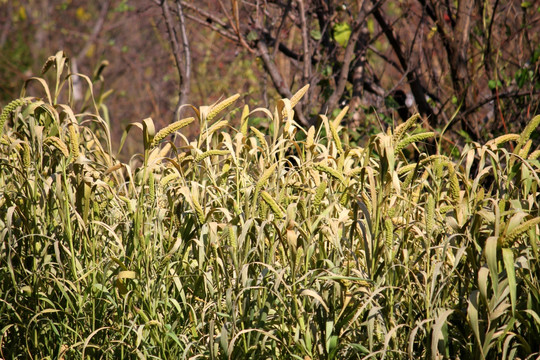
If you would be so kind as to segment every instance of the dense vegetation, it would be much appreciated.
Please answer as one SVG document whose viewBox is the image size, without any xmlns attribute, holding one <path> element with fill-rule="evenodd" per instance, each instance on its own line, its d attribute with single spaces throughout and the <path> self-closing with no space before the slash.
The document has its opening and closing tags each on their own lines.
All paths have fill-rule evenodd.
<svg viewBox="0 0 540 360">
<path fill-rule="evenodd" d="M 540 109 L 540 2 L 507 0 L 366 0 L 107 0 L 95 1 L 73 0 L 1 0 L 0 9 L 0 105 L 19 97 L 20 83 L 37 74 L 48 56 L 62 48 L 70 56 L 71 71 L 93 75 L 96 92 L 107 91 L 107 112 L 101 112 L 103 119 L 112 121 L 112 139 L 119 138 L 128 123 L 151 115 L 158 129 L 172 123 L 178 104 L 210 104 L 234 91 L 240 94 L 238 102 L 253 107 L 270 107 L 280 98 L 290 98 L 301 86 L 310 85 L 306 95 L 295 108 L 295 119 L 307 129 L 317 122 L 318 113 L 335 115 L 347 104 L 350 109 L 342 124 L 362 145 L 383 126 L 393 128 L 395 120 L 406 121 L 415 111 L 420 113 L 426 130 L 439 132 L 446 127 L 445 136 L 461 147 L 468 139 L 482 144 L 503 134 L 520 132 Z M 143 151 L 141 143 L 128 136 L 120 160 L 126 161 L 132 153 Z M 84 82 L 74 81 L 74 106 L 80 109 L 84 100 Z M 188 137 L 198 134 L 198 127 L 194 124 L 181 131 Z M 442 143 L 445 154 L 452 148 Z M 539 138 L 533 140 L 534 147 L 540 146 Z"/>
<path fill-rule="evenodd" d="M 531 149 L 531 136 L 540 123 L 540 116 L 533 117 L 521 133 L 504 135 L 484 144 L 470 142 L 457 157 L 423 151 L 423 140 L 443 141 L 443 133 L 423 132 L 418 115 L 370 138 L 365 147 L 358 147 L 340 130 L 346 107 L 335 117 L 320 116 L 321 126 L 305 129 L 293 120 L 293 109 L 307 89 L 303 88 L 290 99 L 279 100 L 274 110 L 242 108 L 227 113 L 239 96 L 233 96 L 211 106 L 187 107 L 190 116 L 157 130 L 149 117 L 128 127 L 119 148 L 127 137 L 141 138 L 145 150 L 124 163 L 116 158 L 120 150 L 110 137 L 110 125 L 100 115 L 101 98 L 93 94 L 90 78 L 84 108 L 72 108 L 72 78 L 63 52 L 49 59 L 44 70 L 55 73 L 52 85 L 37 77 L 30 81 L 42 89 L 35 98 L 26 94 L 3 107 L 0 123 L 0 358 L 217 358 L 336 359 L 359 358 L 473 358 L 528 359 L 540 356 L 540 269 L 539 150 Z M 191 142 L 180 130 L 193 121 L 200 125 L 200 134 Z M 241 124 L 239 129 L 230 125 L 233 119 Z M 264 132 L 254 124 L 268 124 Z"/>
</svg>

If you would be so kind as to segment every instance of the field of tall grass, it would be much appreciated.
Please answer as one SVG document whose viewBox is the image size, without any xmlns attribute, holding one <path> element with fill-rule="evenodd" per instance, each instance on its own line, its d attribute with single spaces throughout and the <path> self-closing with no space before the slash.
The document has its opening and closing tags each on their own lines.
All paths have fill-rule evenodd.
<svg viewBox="0 0 540 360">
<path fill-rule="evenodd" d="M 521 133 L 504 135 L 485 144 L 468 143 L 457 159 L 441 153 L 426 154 L 424 144 L 428 139 L 439 145 L 442 135 L 421 130 L 419 116 L 370 138 L 364 149 L 350 143 L 340 124 L 348 109 L 332 119 L 320 114 L 321 127 L 304 129 L 293 121 L 294 108 L 306 89 L 300 89 L 293 98 L 279 100 L 274 109 L 243 107 L 234 112 L 237 95 L 213 105 L 186 108 L 190 115 L 158 130 L 150 118 L 130 124 L 120 144 L 113 143 L 98 94 L 92 93 L 91 78 L 83 77 L 88 86 L 87 103 L 77 110 L 71 105 L 72 75 L 67 72 L 67 60 L 61 52 L 49 59 L 43 70 L 54 73 L 52 84 L 39 77 L 29 80 L 36 94 L 24 93 L 1 110 L 0 125 L 0 358 L 61 359 L 97 358 L 108 359 L 409 359 L 534 359 L 540 356 L 539 150 L 531 149 L 531 138 L 540 123 L 540 115 L 533 118 Z M 120 163 L 117 155 L 126 136 L 139 137 L 145 150 Z M 201 130 L 197 139 L 186 139 L 181 128 L 197 122 Z M 269 131 L 253 126 L 253 118 L 267 118 Z"/>
</svg>

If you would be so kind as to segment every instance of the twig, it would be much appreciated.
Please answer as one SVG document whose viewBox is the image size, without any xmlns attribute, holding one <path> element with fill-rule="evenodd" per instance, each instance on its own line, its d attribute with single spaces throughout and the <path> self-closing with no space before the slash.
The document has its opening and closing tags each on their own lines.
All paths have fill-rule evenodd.
<svg viewBox="0 0 540 360">
<path fill-rule="evenodd" d="M 227 27 L 227 24 L 221 20 L 218 16 L 202 9 L 186 1 L 180 1 L 183 7 L 187 8 L 200 14 L 201 15 L 205 18 L 211 20 L 211 21 L 216 23 L 225 28 Z"/>
<path fill-rule="evenodd" d="M 5 19 L 6 19 L 3 26 L 2 25 L 2 30 L 0 34 L 0 48 L 4 48 L 3 47 L 7 40 L 7 37 L 12 27 L 12 16 L 13 10 L 11 5 L 9 5 L 5 7 L 7 13 Z"/>
<path fill-rule="evenodd" d="M 303 85 L 309 82 L 311 68 L 310 63 L 307 59 L 309 59 L 311 54 L 309 48 L 309 41 L 305 11 L 304 4 L 303 0 L 297 0 L 299 8 L 300 17 L 302 34 L 303 50 L 304 55 L 303 58 Z"/>
<path fill-rule="evenodd" d="M 403 71 L 399 64 L 398 64 L 393 60 L 389 58 L 385 55 L 378 51 L 375 46 L 371 45 L 368 46 L 369 50 L 389 64 L 397 70 L 402 73 Z"/>
<path fill-rule="evenodd" d="M 78 65 L 87 52 L 90 47 L 96 40 L 103 27 L 109 8 L 110 4 L 110 0 L 106 0 L 102 5 L 98 18 L 94 26 L 90 35 L 85 43 L 77 55 L 72 58 L 71 63 L 73 73 L 78 74 Z M 75 75 L 73 78 L 73 98 L 77 101 L 83 98 L 82 82 L 79 76 Z"/>
<path fill-rule="evenodd" d="M 275 57 L 278 49 L 281 44 L 279 37 L 280 34 L 284 24 L 287 17 L 287 15 L 290 10 L 290 8 L 292 0 L 288 0 L 288 4 L 284 12 L 277 30 L 275 40 L 274 49 L 272 57 L 276 58 Z"/>
<path fill-rule="evenodd" d="M 167 0 L 162 0 L 160 5 L 162 9 L 163 16 L 165 20 L 174 59 L 179 77 L 180 88 L 179 93 L 179 101 L 175 112 L 178 114 L 179 109 L 181 105 L 186 103 L 189 95 L 190 87 L 189 81 L 191 76 L 187 72 L 187 67 L 182 59 L 182 53 L 170 10 Z M 185 23 L 181 20 L 181 26 L 182 38 L 187 37 L 185 34 Z M 179 15 L 183 13 L 179 2 L 177 2 Z M 189 55 L 189 50 L 184 52 L 184 56 Z M 188 45 L 186 41 L 184 45 Z M 186 65 L 188 60 L 186 59 Z"/>
<path fill-rule="evenodd" d="M 346 84 L 351 74 L 349 74 L 351 67 L 351 63 L 355 55 L 356 47 L 365 26 L 365 19 L 380 6 L 381 1 L 373 1 L 373 7 L 369 10 L 364 12 L 363 8 L 359 8 L 359 13 L 357 19 L 353 24 L 353 29 L 348 41 L 337 83 L 336 88 L 321 110 L 324 112 L 330 109 L 334 109 L 335 108 L 345 89 Z M 363 1 L 362 3 L 358 5 L 363 5 Z"/>
<path fill-rule="evenodd" d="M 90 46 L 94 43 L 102 28 L 106 18 L 110 4 L 110 0 L 107 0 L 103 2 L 97 21 L 94 26 L 90 35 L 84 45 L 75 57 L 75 59 L 79 62 L 83 56 L 87 53 Z"/>
<path fill-rule="evenodd" d="M 218 1 L 224 13 L 228 19 L 232 28 L 236 34 L 238 43 L 241 45 L 251 53 L 256 53 L 247 43 L 244 38 L 240 30 L 239 13 L 238 5 L 237 0 L 231 0 L 232 10 L 233 17 L 230 16 L 227 10 L 221 0 Z"/>
<path fill-rule="evenodd" d="M 419 79 L 414 70 L 405 72 L 412 92 L 420 112 L 428 117 L 428 121 L 433 127 L 435 124 L 435 116 L 433 110 L 426 101 L 425 93 Z M 373 10 L 373 15 L 381 27 L 397 57 L 400 64 L 404 71 L 408 68 L 408 63 L 402 51 L 401 46 L 398 40 L 382 15 L 379 8 Z"/>
<path fill-rule="evenodd" d="M 263 61 L 264 66 L 269 74 L 276 89 L 281 96 L 285 98 L 291 98 L 292 94 L 290 90 L 286 85 L 277 67 L 274 62 L 270 57 L 267 45 L 262 38 L 257 41 L 257 48 L 259 52 L 259 55 Z M 304 126 L 309 127 L 311 124 L 305 117 L 301 111 L 295 111 L 296 114 L 300 123 Z"/>
<path fill-rule="evenodd" d="M 185 77 L 182 82 L 181 87 L 181 92 L 184 96 L 185 93 L 185 100 L 178 103 L 181 105 L 187 103 L 187 99 L 189 95 L 190 91 L 191 77 L 191 54 L 190 49 L 189 42 L 186 30 L 184 14 L 180 0 L 176 0 L 178 15 L 179 16 L 180 28 L 184 53 L 185 65 Z"/>
<path fill-rule="evenodd" d="M 485 99 L 473 106 L 467 109 L 460 114 L 461 117 L 464 117 L 472 113 L 490 102 L 498 99 L 509 98 L 517 98 L 526 96 L 530 96 L 539 95 L 540 91 L 532 92 L 523 92 L 514 91 L 508 92 L 493 95 Z"/>
<path fill-rule="evenodd" d="M 225 29 L 217 27 L 217 26 L 194 15 L 192 15 L 188 13 L 184 14 L 187 18 L 192 20 L 204 26 L 208 27 L 222 36 L 236 43 L 238 42 L 238 40 L 236 36 Z"/>
<path fill-rule="evenodd" d="M 291 98 L 292 94 L 288 87 L 286 85 L 277 67 L 274 62 L 270 57 L 267 45 L 263 39 L 259 39 L 257 43 L 257 47 L 261 58 L 265 67 L 270 75 L 275 86 L 277 90 L 282 97 Z"/>
</svg>

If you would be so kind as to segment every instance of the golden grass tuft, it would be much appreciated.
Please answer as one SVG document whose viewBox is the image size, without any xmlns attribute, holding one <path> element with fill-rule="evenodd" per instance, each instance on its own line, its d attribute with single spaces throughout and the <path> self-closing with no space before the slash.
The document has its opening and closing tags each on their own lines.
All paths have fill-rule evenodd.
<svg viewBox="0 0 540 360">
<path fill-rule="evenodd" d="M 240 96 L 239 94 L 236 94 L 220 102 L 214 106 L 212 106 L 210 110 L 206 116 L 206 121 L 210 122 L 211 121 L 222 111 L 234 103 Z"/>
<path fill-rule="evenodd" d="M 540 222 L 540 217 L 536 217 L 526 221 L 511 231 L 510 233 L 503 237 L 501 239 L 500 245 L 503 247 L 510 247 L 519 237 L 530 229 L 537 226 Z"/>
<path fill-rule="evenodd" d="M 525 128 L 520 135 L 520 137 L 518 143 L 519 145 L 523 146 L 529 139 L 534 130 L 540 125 L 540 115 L 536 115 L 526 126 Z"/>
<path fill-rule="evenodd" d="M 309 84 L 307 85 L 306 85 L 300 89 L 292 96 L 290 100 L 291 108 L 294 108 L 306 93 L 308 90 L 310 86 Z"/>
<path fill-rule="evenodd" d="M 345 180 L 342 174 L 336 170 L 332 168 L 319 163 L 320 164 L 314 164 L 314 169 L 320 172 L 326 173 L 327 174 L 343 183 L 345 182 Z"/>
<path fill-rule="evenodd" d="M 79 134 L 74 124 L 70 123 L 68 126 L 69 135 L 69 146 L 71 158 L 72 158 L 74 162 L 79 156 Z"/>
<path fill-rule="evenodd" d="M 45 144 L 49 144 L 51 145 L 62 153 L 66 158 L 70 156 L 70 152 L 66 144 L 59 138 L 55 136 L 51 136 L 47 138 L 44 141 Z"/>
<path fill-rule="evenodd" d="M 0 138 L 2 138 L 3 134 L 4 126 L 9 116 L 9 114 L 19 107 L 23 106 L 27 103 L 27 99 L 23 98 L 19 98 L 11 101 L 2 109 L 2 111 L 0 115 Z"/>
<path fill-rule="evenodd" d="M 337 149 L 339 153 L 343 153 L 343 149 L 342 145 L 341 140 L 337 131 L 337 129 L 333 122 L 330 122 L 329 125 L 331 133 L 333 139 Z"/>
<path fill-rule="evenodd" d="M 431 138 L 435 136 L 435 132 L 423 132 L 425 133 L 421 133 L 410 136 L 404 139 L 399 141 L 395 148 L 395 152 L 396 154 L 402 150 L 402 149 L 411 144 Z"/>
<path fill-rule="evenodd" d="M 410 117 L 407 121 L 401 124 L 396 127 L 393 133 L 393 143 L 397 143 L 401 141 L 402 137 L 406 132 L 408 130 L 414 125 L 415 125 L 420 116 L 419 114 L 414 114 L 414 115 Z"/>
<path fill-rule="evenodd" d="M 189 117 L 175 122 L 169 125 L 157 132 L 154 137 L 151 144 L 151 148 L 156 146 L 169 135 L 192 123 L 195 119 L 193 117 Z"/>
<path fill-rule="evenodd" d="M 200 162 L 209 157 L 214 156 L 222 156 L 227 155 L 230 153 L 229 150 L 209 150 L 196 156 L 194 161 L 196 162 Z"/>
<path fill-rule="evenodd" d="M 284 216 L 284 212 L 283 210 L 274 199 L 271 194 L 265 191 L 262 191 L 261 194 L 262 199 L 266 202 L 274 214 L 279 218 L 283 218 Z"/>
<path fill-rule="evenodd" d="M 318 206 L 320 205 L 323 198 L 324 198 L 327 186 L 327 182 L 325 181 L 321 181 L 321 183 L 317 187 L 315 193 L 314 199 L 313 201 L 313 205 L 317 207 Z"/>
</svg>

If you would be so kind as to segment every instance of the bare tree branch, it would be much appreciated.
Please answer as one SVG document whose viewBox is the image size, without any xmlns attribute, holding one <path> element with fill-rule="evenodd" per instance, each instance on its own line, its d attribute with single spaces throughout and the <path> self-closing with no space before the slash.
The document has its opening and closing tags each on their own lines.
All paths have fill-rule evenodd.
<svg viewBox="0 0 540 360">
<path fill-rule="evenodd" d="M 484 99 L 473 106 L 469 108 L 462 112 L 461 117 L 465 117 L 472 113 L 476 111 L 483 106 L 489 103 L 498 99 L 508 98 L 511 99 L 529 96 L 535 96 L 540 94 L 540 91 L 530 92 L 532 91 L 525 91 L 521 92 L 517 91 L 508 92 L 497 94 Z"/>
<path fill-rule="evenodd" d="M 13 10 L 12 6 L 7 5 L 9 6 L 4 6 L 6 13 L 4 17 L 4 25 L 2 26 L 2 30 L 0 34 L 0 47 L 3 47 L 7 40 L 7 37 L 9 33 L 12 23 Z"/>
<path fill-rule="evenodd" d="M 187 103 L 187 98 L 189 97 L 191 80 L 191 55 L 189 41 L 187 36 L 185 20 L 183 11 L 182 6 L 180 0 L 176 0 L 178 14 L 179 18 L 180 28 L 184 53 L 185 65 L 185 71 L 184 78 L 181 85 L 181 93 L 185 96 L 185 100 L 179 100 L 179 105 Z"/>
<path fill-rule="evenodd" d="M 180 89 L 179 90 L 179 101 L 175 112 L 179 115 L 178 112 L 181 105 L 187 103 L 190 90 L 190 80 L 191 60 L 187 59 L 190 55 L 186 32 L 181 3 L 177 0 L 177 9 L 179 13 L 181 34 L 184 46 L 184 60 L 178 38 L 169 6 L 167 0 L 161 0 L 160 4 L 165 21 L 168 33 L 172 51 L 179 78 Z"/>
<path fill-rule="evenodd" d="M 194 15 L 187 13 L 185 15 L 187 18 L 196 22 L 211 29 L 231 41 L 237 43 L 237 37 L 232 33 L 231 33 L 223 28 L 218 27 L 212 23 L 204 20 Z"/>
<path fill-rule="evenodd" d="M 336 88 L 330 97 L 323 106 L 321 110 L 324 112 L 335 108 L 344 91 L 348 80 L 351 75 L 351 63 L 354 57 L 358 42 L 365 30 L 366 25 L 365 20 L 368 15 L 377 10 L 381 3 L 380 1 L 373 1 L 373 7 L 368 11 L 364 13 L 363 6 L 363 1 L 357 3 L 359 7 L 358 10 L 359 14 L 353 24 L 353 28 L 347 44 L 344 57 L 342 62 L 342 66 L 338 78 Z M 360 79 L 363 79 L 363 67 L 360 72 L 356 72 L 356 82 L 357 88 L 361 84 Z M 367 47 L 367 42 L 363 47 L 362 52 L 364 52 Z"/>
<path fill-rule="evenodd" d="M 110 0 L 107 0 L 102 3 L 102 6 L 95 24 L 90 35 L 85 43 L 81 49 L 71 60 L 71 64 L 73 73 L 78 73 L 78 65 L 82 59 L 96 40 L 103 27 L 105 20 L 107 16 L 110 4 Z M 73 76 L 73 97 L 75 101 L 81 100 L 83 97 L 83 88 L 81 80 L 79 76 Z"/>
<path fill-rule="evenodd" d="M 292 97 L 292 94 L 282 77 L 282 76 L 274 62 L 270 57 L 267 45 L 263 39 L 259 39 L 257 43 L 257 47 L 261 58 L 265 67 L 270 75 L 275 86 L 278 92 L 282 97 L 286 97 L 288 98 Z"/>
<path fill-rule="evenodd" d="M 287 86 L 285 82 L 274 61 L 270 58 L 268 48 L 264 40 L 260 38 L 257 44 L 257 48 L 259 52 L 259 55 L 263 61 L 264 66 L 271 78 L 274 85 L 278 92 L 282 97 L 290 99 L 293 95 L 290 90 Z M 308 127 L 312 124 L 306 119 L 302 112 L 297 110 L 296 112 L 299 122 L 303 125 Z"/>
<path fill-rule="evenodd" d="M 101 9 L 99 13 L 98 18 L 95 23 L 91 33 L 84 45 L 75 57 L 76 61 L 80 62 L 83 57 L 88 51 L 88 50 L 93 44 L 96 40 L 103 27 L 105 20 L 107 16 L 111 0 L 106 0 L 102 2 Z"/>
<path fill-rule="evenodd" d="M 229 26 L 218 17 L 218 16 L 190 3 L 191 2 L 184 1 L 180 1 L 182 5 L 182 6 L 198 13 L 208 20 L 210 20 L 210 22 L 208 23 L 214 22 L 225 28 Z"/>
<path fill-rule="evenodd" d="M 310 62 L 306 59 L 309 59 L 311 54 L 309 47 L 309 41 L 307 25 L 306 18 L 306 14 L 303 0 L 297 0 L 299 9 L 301 25 L 302 34 L 303 54 L 304 54 L 303 61 L 303 78 L 302 85 L 306 84 L 309 82 L 311 66 Z"/>
<path fill-rule="evenodd" d="M 499 2 L 499 0 L 496 0 L 494 6 L 493 4 L 492 14 L 489 22 L 488 31 L 488 35 L 486 41 L 486 47 L 484 53 L 484 65 L 486 69 L 487 72 L 490 73 L 491 64 L 489 60 L 491 57 L 489 56 L 491 52 L 491 47 L 492 29 L 496 12 Z"/>
<path fill-rule="evenodd" d="M 283 15 L 281 18 L 280 24 L 277 29 L 275 39 L 275 44 L 271 44 L 271 46 L 274 46 L 273 57 L 275 57 L 278 49 L 281 44 L 280 39 L 280 34 L 282 30 L 291 7 L 291 4 L 292 0 L 288 0 L 288 4 L 283 13 Z"/>
<path fill-rule="evenodd" d="M 256 53 L 247 43 L 244 38 L 241 32 L 239 18 L 239 11 L 238 4 L 237 0 L 230 0 L 231 2 L 232 9 L 231 11 L 233 16 L 231 17 L 229 13 L 223 4 L 222 0 L 218 0 L 219 3 L 224 13 L 229 21 L 230 25 L 237 37 L 237 42 L 251 53 Z"/>
<path fill-rule="evenodd" d="M 420 113 L 426 116 L 430 125 L 434 126 L 436 121 L 434 112 L 427 102 L 424 90 L 419 78 L 416 73 L 415 70 L 407 71 L 409 65 L 402 51 L 400 42 L 394 34 L 392 28 L 390 28 L 385 19 L 378 8 L 374 8 L 373 15 L 383 30 L 400 64 L 407 75 L 407 78 Z"/>
<path fill-rule="evenodd" d="M 190 3 L 180 0 L 181 4 L 186 8 L 199 14 L 201 17 L 188 13 L 184 14 L 187 18 L 213 30 L 229 40 L 239 44 L 239 40 L 237 35 L 230 31 L 231 26 L 220 20 L 217 15 L 200 8 Z M 298 61 L 303 61 L 304 55 L 295 52 L 280 41 L 278 36 L 274 37 L 262 27 L 259 32 L 264 36 L 266 44 L 273 47 L 289 58 Z M 309 57 L 312 65 L 316 64 L 319 60 L 313 57 Z M 278 33 L 282 26 L 275 32 Z M 285 19 L 282 17 L 282 24 Z M 276 55 L 274 50 L 273 56 Z M 288 7 L 284 9 L 287 11 Z M 285 12 L 284 17 L 287 16 Z M 216 26 L 217 23 L 220 27 Z"/>
<path fill-rule="evenodd" d="M 346 85 L 348 79 L 350 66 L 354 55 L 354 51 L 362 30 L 364 24 L 358 21 L 354 25 L 350 38 L 349 38 L 342 63 L 341 71 L 340 71 L 336 88 L 328 100 L 323 106 L 323 113 L 330 109 L 334 109 L 337 103 L 342 95 Z"/>
</svg>

